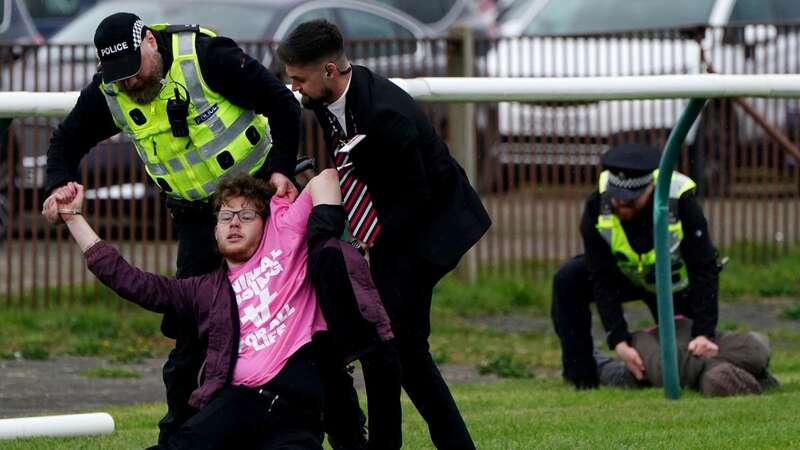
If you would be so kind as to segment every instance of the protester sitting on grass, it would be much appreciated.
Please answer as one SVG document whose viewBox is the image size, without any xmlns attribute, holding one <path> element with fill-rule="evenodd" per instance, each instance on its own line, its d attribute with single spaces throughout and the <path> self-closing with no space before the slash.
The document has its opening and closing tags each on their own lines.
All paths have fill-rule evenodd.
<svg viewBox="0 0 800 450">
<path fill-rule="evenodd" d="M 770 352 L 769 342 L 766 336 L 756 333 L 719 332 L 715 341 L 719 349 L 717 355 L 711 358 L 696 356 L 690 352 L 688 344 L 691 339 L 692 321 L 685 318 L 679 318 L 675 321 L 676 333 L 676 346 L 680 385 L 696 390 L 707 396 L 720 396 L 760 394 L 767 388 L 778 386 L 778 382 L 768 371 Z M 619 361 L 603 357 L 597 357 L 599 384 L 620 387 L 634 387 L 663 386 L 658 327 L 633 333 L 632 345 L 641 356 L 644 367 L 644 378 L 640 381 Z"/>
<path fill-rule="evenodd" d="M 328 169 L 312 179 L 293 204 L 283 197 L 273 196 L 274 190 L 263 182 L 243 173 L 222 179 L 214 195 L 217 224 L 214 232 L 219 251 L 225 262 L 213 273 L 186 279 L 175 279 L 141 271 L 127 263 L 113 247 L 100 239 L 80 213 L 84 198 L 84 187 L 71 182 L 49 207 L 56 208 L 86 258 L 89 269 L 104 283 L 122 297 L 149 310 L 160 312 L 171 311 L 196 324 L 198 336 L 208 349 L 198 388 L 192 393 L 190 404 L 199 410 L 162 448 L 218 449 L 243 448 L 321 448 L 323 388 L 320 363 L 323 357 L 317 332 L 327 329 L 307 272 L 308 242 L 339 241 L 344 222 L 337 172 Z M 348 265 L 353 280 L 370 279 L 367 264 L 361 257 L 362 264 Z M 361 283 L 356 291 L 341 294 L 378 298 L 375 288 Z M 346 253 L 344 260 L 349 262 L 349 251 L 358 252 L 347 245 L 328 244 Z"/>
</svg>

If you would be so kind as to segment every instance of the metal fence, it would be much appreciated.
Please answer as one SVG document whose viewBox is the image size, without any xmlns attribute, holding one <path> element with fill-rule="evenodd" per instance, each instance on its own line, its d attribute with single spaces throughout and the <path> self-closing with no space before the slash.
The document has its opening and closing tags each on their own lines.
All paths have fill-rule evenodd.
<svg viewBox="0 0 800 450">
<path fill-rule="evenodd" d="M 463 158 L 457 143 L 474 138 L 476 153 L 467 166 L 475 167 L 473 178 L 495 222 L 472 255 L 482 273 L 548 277 L 559 262 L 583 250 L 578 228 L 585 196 L 595 188 L 600 153 L 618 141 L 640 140 L 662 147 L 686 102 L 682 100 L 653 100 L 531 104 L 493 103 L 476 104 L 472 126 L 450 126 L 452 105 L 423 105 L 436 129 L 451 142 L 455 154 Z M 347 53 L 379 72 L 392 77 L 439 76 L 581 77 L 701 73 L 797 73 L 800 62 L 800 25 L 758 25 L 745 27 L 701 28 L 611 34 L 487 40 L 461 36 L 424 41 L 362 41 L 352 43 Z M 800 111 L 796 100 L 737 99 L 711 102 L 686 144 L 679 169 L 697 180 L 714 242 L 746 260 L 767 262 L 797 242 L 800 218 L 798 152 Z M 86 271 L 79 252 L 62 229 L 47 225 L 40 216 L 47 146 L 57 120 L 34 117 L 1 122 L 2 142 L 0 165 L 0 302 L 7 305 L 103 301 L 104 292 Z M 85 158 L 81 170 L 88 193 L 89 220 L 102 236 L 115 242 L 133 263 L 152 272 L 173 273 L 176 252 L 172 224 L 128 143 L 116 137 L 101 144 Z M 78 90 L 88 83 L 95 70 L 94 48 L 84 45 L 0 48 L 0 55 L 15 54 L 15 60 L 0 61 L 0 84 L 3 90 L 52 91 Z M 328 166 L 319 129 L 307 113 L 302 152 L 315 157 L 320 168 Z M 272 43 L 245 43 L 244 48 L 279 73 Z"/>
</svg>

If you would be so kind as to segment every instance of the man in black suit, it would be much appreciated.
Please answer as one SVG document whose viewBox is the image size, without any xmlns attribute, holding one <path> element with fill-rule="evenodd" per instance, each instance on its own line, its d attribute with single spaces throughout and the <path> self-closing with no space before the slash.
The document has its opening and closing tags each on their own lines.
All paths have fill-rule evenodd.
<svg viewBox="0 0 800 450">
<path fill-rule="evenodd" d="M 278 53 L 292 82 L 292 89 L 302 94 L 304 106 L 313 110 L 323 129 L 328 152 L 340 172 L 345 207 L 355 244 L 368 253 L 373 278 L 392 322 L 402 366 L 402 386 L 428 425 L 433 443 L 440 449 L 473 449 L 474 445 L 450 392 L 429 352 L 430 310 L 433 287 L 483 235 L 491 224 L 490 218 L 464 173 L 415 101 L 399 87 L 364 67 L 351 65 L 343 49 L 343 38 L 335 25 L 323 20 L 301 23 L 281 44 Z M 344 140 L 360 134 L 367 135 L 350 153 L 338 152 Z M 371 448 L 398 448 L 401 440 L 398 435 L 395 442 L 370 443 Z"/>
</svg>

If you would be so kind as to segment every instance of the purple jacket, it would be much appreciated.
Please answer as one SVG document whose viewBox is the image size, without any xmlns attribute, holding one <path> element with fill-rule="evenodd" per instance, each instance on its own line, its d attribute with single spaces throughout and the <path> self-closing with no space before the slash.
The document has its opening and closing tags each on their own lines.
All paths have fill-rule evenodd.
<svg viewBox="0 0 800 450">
<path fill-rule="evenodd" d="M 218 270 L 205 275 L 183 279 L 171 278 L 146 272 L 130 265 L 113 246 L 102 241 L 89 249 L 85 255 L 88 267 L 101 281 L 122 297 L 149 310 L 161 313 L 171 310 L 184 317 L 191 317 L 198 326 L 198 338 L 208 343 L 206 357 L 199 387 L 193 392 L 189 400 L 190 405 L 199 409 L 206 405 L 216 391 L 230 382 L 238 355 L 240 325 L 235 297 L 227 277 L 227 265 L 223 264 Z M 377 292 L 372 284 L 366 263 L 356 263 L 348 246 L 335 244 L 344 252 L 352 287 L 363 315 L 365 309 L 382 313 L 381 317 L 367 318 L 374 323 L 383 340 L 391 338 L 391 331 Z M 363 306 L 379 304 L 379 309 Z"/>
</svg>

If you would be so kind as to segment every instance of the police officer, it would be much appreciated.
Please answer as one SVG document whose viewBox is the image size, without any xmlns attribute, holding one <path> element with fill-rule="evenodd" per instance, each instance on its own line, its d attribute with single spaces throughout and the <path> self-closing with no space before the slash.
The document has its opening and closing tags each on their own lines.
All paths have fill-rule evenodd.
<svg viewBox="0 0 800 450">
<path fill-rule="evenodd" d="M 76 105 L 53 135 L 48 153 L 45 209 L 67 182 L 79 179 L 77 169 L 83 156 L 98 143 L 121 132 L 132 141 L 148 175 L 159 188 L 176 225 L 178 241 L 177 276 L 181 278 L 207 273 L 219 266 L 220 260 L 214 249 L 213 229 L 216 222 L 209 199 L 219 178 L 229 171 L 243 171 L 270 181 L 279 196 L 288 196 L 292 200 L 298 194 L 291 181 L 300 137 L 300 106 L 291 91 L 256 60 L 246 54 L 234 41 L 197 26 L 144 25 L 140 18 L 131 13 L 116 13 L 104 19 L 97 28 L 94 39 L 101 69 L 82 91 Z M 205 344 L 195 341 L 192 324 L 182 324 L 167 314 L 162 323 L 162 333 L 177 340 L 163 371 L 167 392 L 168 413 L 160 423 L 159 442 L 165 442 L 194 411 L 187 404 L 188 396 L 197 386 L 198 375 L 205 353 Z M 51 214 L 47 218 L 52 224 L 58 217 Z"/>
<path fill-rule="evenodd" d="M 563 378 L 580 389 L 597 387 L 598 374 L 591 331 L 590 303 L 595 302 L 605 331 L 607 342 L 638 380 L 644 379 L 645 367 L 639 354 L 631 345 L 632 339 L 623 312 L 623 302 L 643 299 L 656 319 L 655 272 L 655 255 L 653 235 L 653 195 L 660 156 L 656 149 L 637 143 L 626 143 L 610 149 L 602 157 L 603 172 L 599 176 L 598 189 L 587 198 L 580 228 L 586 252 L 561 265 L 553 279 L 552 319 L 562 347 Z M 714 357 L 718 350 L 714 342 L 718 313 L 718 269 L 715 249 L 710 239 L 706 220 L 694 194 L 696 185 L 690 178 L 674 171 L 671 179 L 669 209 L 674 311 L 693 319 L 688 351 L 697 356 Z"/>
</svg>

